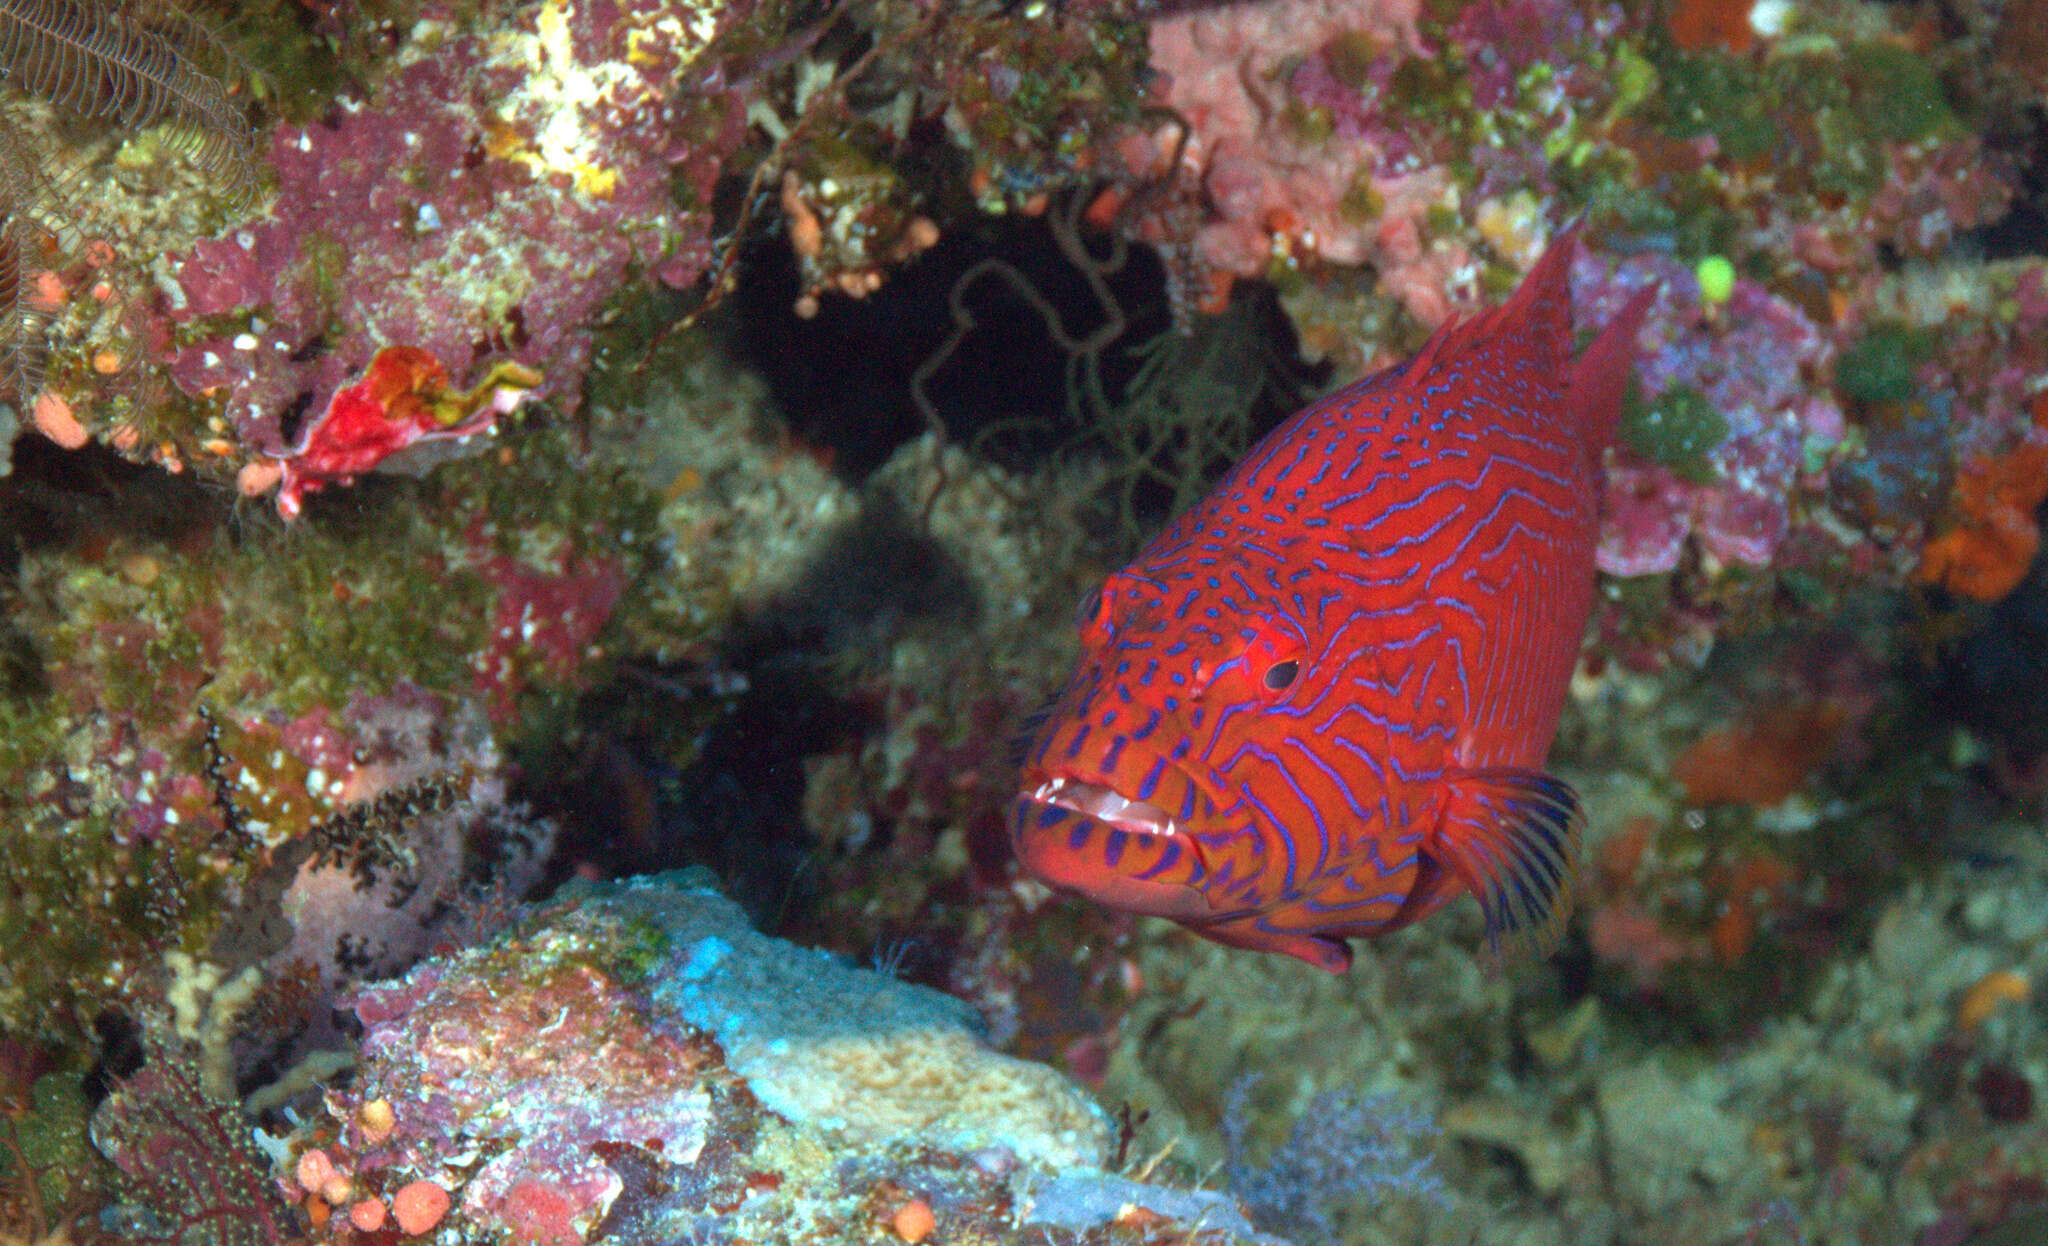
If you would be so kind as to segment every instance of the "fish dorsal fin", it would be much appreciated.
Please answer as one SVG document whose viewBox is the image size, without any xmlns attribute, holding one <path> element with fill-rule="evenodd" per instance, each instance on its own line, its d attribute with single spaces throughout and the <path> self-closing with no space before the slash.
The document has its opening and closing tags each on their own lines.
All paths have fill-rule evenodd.
<svg viewBox="0 0 2048 1246">
<path fill-rule="evenodd" d="M 1570 341 L 1570 266 L 1577 247 L 1577 225 L 1558 234 L 1507 302 L 1466 319 L 1450 321 L 1438 329 L 1404 368 L 1405 375 L 1419 378 L 1440 364 L 1490 344 L 1516 354 L 1529 354 L 1538 368 L 1562 369 Z"/>
<path fill-rule="evenodd" d="M 1568 409 L 1596 460 L 1613 441 L 1622 401 L 1633 373 L 1637 333 L 1660 288 L 1654 283 L 1637 292 L 1606 324 L 1572 366 L 1567 386 Z"/>
<path fill-rule="evenodd" d="M 1545 956 L 1556 946 L 1570 912 L 1583 820 L 1580 800 L 1568 784 L 1540 772 L 1506 768 L 1457 772 L 1449 780 L 1451 794 L 1430 850 L 1474 895 L 1484 912 L 1489 942 L 1497 955 L 1503 948 Z"/>
</svg>

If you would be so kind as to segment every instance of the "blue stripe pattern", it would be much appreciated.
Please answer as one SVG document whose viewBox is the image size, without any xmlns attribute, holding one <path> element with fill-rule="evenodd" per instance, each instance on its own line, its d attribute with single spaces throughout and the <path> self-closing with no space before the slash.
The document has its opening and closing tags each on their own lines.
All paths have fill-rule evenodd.
<svg viewBox="0 0 2048 1246">
<path fill-rule="evenodd" d="M 1110 902 L 1173 916 L 1226 943 L 1280 950 L 1335 968 L 1345 939 L 1406 924 L 1456 894 L 1453 874 L 1479 888 L 1490 926 L 1512 932 L 1555 916 L 1569 884 L 1578 806 L 1568 787 L 1540 775 L 1591 604 L 1599 452 L 1585 426 L 1598 418 L 1572 406 L 1567 238 L 1555 245 L 1507 307 L 1438 333 L 1417 357 L 1338 391 L 1293 416 L 1102 588 L 1087 613 L 1090 651 L 1026 754 L 1026 794 L 1054 780 L 1123 796 L 1109 823 L 1080 812 L 1059 877 Z M 1044 814 L 1016 825 L 1026 863 L 1047 860 L 1031 835 L 1067 822 Z M 1616 321 L 1632 334 L 1641 300 Z M 1600 358 L 1625 367 L 1626 344 Z"/>
</svg>

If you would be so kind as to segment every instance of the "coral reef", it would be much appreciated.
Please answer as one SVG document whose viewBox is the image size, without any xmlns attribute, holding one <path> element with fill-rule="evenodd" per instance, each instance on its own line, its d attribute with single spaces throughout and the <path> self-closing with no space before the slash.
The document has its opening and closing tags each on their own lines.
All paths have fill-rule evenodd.
<svg viewBox="0 0 2048 1246">
<path fill-rule="evenodd" d="M 1581 316 L 1595 322 L 1623 294 L 1655 280 L 1664 290 L 1642 340 L 1644 393 L 1609 483 L 1601 568 L 1616 579 L 1670 578 L 1622 587 L 1604 628 L 1628 661 L 1700 660 L 1724 625 L 1752 626 L 1792 601 L 1819 609 L 1868 576 L 1902 580 L 1937 527 L 1943 482 L 1958 474 L 1957 514 L 1923 578 L 1971 585 L 1978 597 L 2013 581 L 2030 547 L 1964 458 L 2009 449 L 2029 423 L 2010 385 L 2027 375 L 2028 276 L 1950 273 L 1943 304 L 1899 289 L 1888 256 L 1937 262 L 1954 239 L 1996 220 L 2015 194 L 2015 168 L 1964 125 L 1941 78 L 1900 47 L 1921 35 L 1877 28 L 1842 10 L 1799 10 L 1799 39 L 1782 26 L 1746 31 L 1735 47 L 1689 9 L 1667 33 L 1614 5 L 1483 1 L 1445 12 L 1378 0 L 1292 0 L 1168 14 L 1150 20 L 1155 99 L 1173 118 L 1105 145 L 1102 165 L 1129 186 L 1171 178 L 1134 213 L 1134 231 L 1163 248 L 1186 300 L 1217 309 L 1235 279 L 1262 276 L 1283 286 L 1310 342 L 1353 366 L 1397 356 L 1418 332 L 1508 286 L 1542 246 L 1546 220 L 1586 210 L 1596 246 L 1577 274 Z M 1856 348 L 1870 334 L 1902 319 L 1922 328 L 1918 358 L 1873 404 L 1863 359 L 1899 368 L 1895 351 Z M 1928 410 L 1958 431 L 1938 445 L 1915 433 Z M 1768 180 L 1747 173 L 1764 160 L 1784 171 Z M 1959 563 L 1996 563 L 1983 581 Z M 1755 39 L 1779 50 L 1762 58 L 1746 54 Z M 1871 484 L 1914 477 L 1915 492 Z M 1715 274 L 1712 297 L 1701 297 L 1700 271 Z M 1347 272 L 1370 268 L 1371 295 Z M 1987 338 L 2005 358 L 1985 368 Z"/>
<path fill-rule="evenodd" d="M 176 7 L 151 15 L 91 0 L 61 0 L 57 3 L 13 5 L 0 14 L 0 42 L 11 105 L 0 118 L 0 391 L 46 435 L 75 448 L 87 435 L 60 391 L 43 389 L 49 356 L 60 353 L 59 374 L 84 366 L 84 375 L 101 382 L 133 363 L 131 347 L 113 345 L 114 290 L 101 272 L 115 260 L 114 248 L 86 230 L 111 196 L 90 184 L 108 145 L 126 136 L 149 134 L 156 159 L 210 185 L 225 205 L 252 201 L 259 174 L 255 135 L 237 93 L 241 67 L 204 21 Z M 12 412 L 4 428 L 12 440 Z M 131 164 L 151 163 L 138 153 Z M 0 450 L 0 476 L 8 460 Z"/>
<path fill-rule="evenodd" d="M 354 1081 L 327 1096 L 327 1118 L 293 1140 L 299 1195 L 313 1223 L 339 1235 L 367 1201 L 396 1201 L 425 1182 L 448 1194 L 461 1229 L 554 1242 L 741 1236 L 756 1240 L 840 1240 L 881 1228 L 904 1240 L 992 1233 L 1010 1241 L 1029 1192 L 1057 1171 L 1068 1192 L 1109 1159 L 1109 1122 L 1084 1094 L 1049 1070 L 996 1053 L 975 1037 L 972 1014 L 954 1000 L 753 932 L 733 903 L 680 875 L 570 890 L 486 945 L 427 961 L 400 979 L 365 987 L 352 1002 L 367 1031 Z M 1117 1220 L 1124 1206 L 1176 1207 L 1172 1191 L 1133 1184 L 1122 1203 L 1097 1200 L 1094 1221 L 1068 1227 L 1076 1233 Z M 1045 1215 L 1078 1202 L 1071 1193 L 1033 1196 Z M 1150 1232 L 1171 1231 L 1170 1213 L 1153 1211 Z"/>
<path fill-rule="evenodd" d="M 378 83 L 316 123 L 280 125 L 269 141 L 279 189 L 265 216 L 171 258 L 164 284 L 169 373 L 187 394 L 212 396 L 243 456 L 305 455 L 297 423 L 308 412 L 316 433 L 343 386 L 386 347 L 420 351 L 463 388 L 482 384 L 491 365 L 515 364 L 539 376 L 525 385 L 572 406 L 593 348 L 589 328 L 628 276 L 647 271 L 676 286 L 693 281 L 709 261 L 708 219 L 670 199 L 671 177 L 691 161 L 701 202 L 717 167 L 719 132 L 696 135 L 685 127 L 677 79 L 746 5 L 588 5 L 553 0 L 488 29 L 449 20 L 415 22 Z"/>
<path fill-rule="evenodd" d="M 680 289 L 708 273 L 714 302 L 734 281 L 733 249 L 714 256 L 711 216 L 721 175 L 748 176 L 737 229 L 748 231 L 770 201 L 804 269 L 808 315 L 824 293 L 862 297 L 940 237 L 925 207 L 934 190 L 892 167 L 910 141 L 968 148 L 997 200 L 1071 177 L 1106 132 L 1136 110 L 1137 26 L 1051 18 L 1029 23 L 943 20 L 944 14 L 886 5 L 864 15 L 866 52 L 844 52 L 845 31 L 829 21 L 787 29 L 779 6 L 654 0 L 619 5 L 549 0 L 497 21 L 428 5 L 366 87 L 314 123 L 279 125 L 269 141 L 279 189 L 265 215 L 168 256 L 148 336 L 178 388 L 199 401 L 136 423 L 140 443 L 203 443 L 208 468 L 238 470 L 245 493 L 264 493 L 318 446 L 310 444 L 343 388 L 365 382 L 378 350 L 421 350 L 461 391 L 486 385 L 490 368 L 517 365 L 534 395 L 573 409 L 593 353 L 593 325 L 647 274 Z M 363 451 L 333 477 L 369 470 L 380 457 Z"/>
<path fill-rule="evenodd" d="M 508 808 L 497 734 L 582 678 L 619 603 L 629 549 L 596 538 L 592 515 L 558 491 L 553 521 L 526 505 L 503 463 L 473 466 L 479 491 L 439 514 L 451 529 L 399 510 L 347 537 L 308 534 L 283 546 L 235 542 L 227 532 L 200 526 L 167 543 L 129 534 L 85 560 L 60 547 L 37 551 L 17 567 L 8 634 L 36 675 L 4 700 L 5 840 L 18 868 L 0 910 L 0 939 L 8 950 L 0 1000 L 7 1027 L 29 1033 L 78 1033 L 109 988 L 158 964 L 164 951 L 206 952 L 236 968 L 284 950 L 273 922 L 321 933 L 293 952 L 315 966 L 386 964 L 422 951 L 420 920 L 497 871 L 517 880 L 546 852 L 549 834 Z M 362 856 L 371 833 L 404 850 Z M 62 902 L 77 918 L 51 927 L 45 914 Z M 364 873 L 387 878 L 398 890 L 366 891 Z"/>
<path fill-rule="evenodd" d="M 1941 6 L 1572 0 L 1079 0 L 1070 4 L 802 6 L 739 0 L 262 0 L 245 8 L 266 81 L 208 80 L 260 122 L 262 156 L 207 160 L 221 100 L 84 127 L 48 102 L 8 99 L 0 128 L 71 164 L 59 245 L 0 236 L 0 296 L 27 298 L 45 374 L 0 410 L 0 840 L 0 1237 L 162 1240 L 1273 1242 L 1913 1241 L 1932 1246 L 2027 1232 L 2043 1215 L 2044 931 L 2041 516 L 2048 379 L 2038 0 Z M 1588 245 L 1572 276 L 1580 324 L 1657 285 L 1639 342 L 1641 384 L 1607 464 L 1599 613 L 1555 759 L 1591 811 L 1579 911 L 1558 961 L 1488 974 L 1470 906 L 1376 943 L 1336 982 L 1063 900 L 1015 876 L 1003 830 L 1011 744 L 1071 657 L 1073 608 L 1151 513 L 1132 481 L 1185 504 L 1298 370 L 1232 317 L 1278 308 L 1339 379 L 1406 354 L 1430 328 L 1496 297 L 1571 219 Z M 867 405 L 783 411 L 718 353 L 749 331 L 826 389 L 870 376 L 743 318 L 762 296 L 818 325 L 858 314 L 935 353 Z M 1010 454 L 1024 393 L 1065 386 L 1068 450 Z M 720 867 L 733 901 L 679 876 L 577 885 L 530 909 L 530 888 L 695 860 Z M 981 439 L 947 431 L 925 382 L 973 372 Z M 1163 260 L 1185 335 L 1157 338 L 1131 292 L 1152 277 Z M 789 285 L 733 298 L 763 248 L 786 249 Z M 1048 241 L 976 255 L 996 212 Z M 13 23 L 113 9 L 69 0 L 0 12 Z M 939 293 L 923 303 L 874 297 L 915 270 Z M 1012 313 L 1047 344 L 987 332 Z M 1095 301 L 1102 334 L 1054 309 Z"/>
<path fill-rule="evenodd" d="M 877 6 L 865 50 L 842 67 L 827 51 L 835 32 L 821 25 L 808 28 L 795 51 L 794 82 L 772 90 L 748 114 L 774 141 L 753 178 L 754 188 L 774 194 L 787 240 L 802 271 L 795 313 L 815 317 L 823 297 L 865 298 L 881 287 L 887 272 L 929 250 L 943 234 L 932 214 L 963 189 L 984 211 L 1044 213 L 1053 194 L 1086 172 L 1098 150 L 1138 114 L 1142 96 L 1144 29 L 1135 22 L 1090 20 L 1053 5 L 1026 12 L 1017 21 L 956 20 L 939 5 Z M 937 184 L 920 166 L 966 165 L 964 188 Z"/>
<path fill-rule="evenodd" d="M 1597 566 L 1609 576 L 1630 577 L 1672 572 L 1691 541 L 1702 558 L 1721 564 L 1765 569 L 1777 563 L 1797 506 L 1795 487 L 1825 488 L 1825 467 L 1847 431 L 1842 411 L 1826 394 L 1812 394 L 1805 379 L 1823 374 L 1831 360 L 1827 338 L 1796 307 L 1741 278 L 1709 319 L 1694 275 L 1670 260 L 1651 257 L 1630 262 L 1615 279 L 1595 276 L 1575 289 L 1575 302 L 1589 319 L 1652 283 L 1661 289 L 1641 337 L 1655 341 L 1637 369 L 1644 407 L 1627 418 L 1622 436 L 1632 458 L 1612 465 L 1607 475 Z M 1704 418 L 1708 432 L 1695 431 Z"/>
<path fill-rule="evenodd" d="M 1178 120 L 1148 135 L 1126 137 L 1117 151 L 1126 169 L 1143 176 L 1179 163 L 1208 210 L 1180 202 L 1153 213 L 1142 229 L 1176 254 L 1189 296 L 1218 307 L 1232 280 L 1326 265 L 1374 265 L 1381 288 L 1424 327 L 1433 327 L 1481 290 L 1480 238 L 1513 261 L 1529 262 L 1537 248 L 1527 234 L 1531 191 L 1551 185 L 1551 164 L 1591 139 L 1627 102 L 1628 76 L 1603 72 L 1632 26 L 1607 6 L 1474 4 L 1448 23 L 1414 4 L 1362 0 L 1289 0 L 1167 16 L 1152 22 L 1152 63 L 1163 77 L 1156 97 Z"/>
<path fill-rule="evenodd" d="M 289 1210 L 277 1197 L 264 1155 L 258 1150 L 232 1097 L 210 1088 L 192 1053 L 164 1035 L 169 1026 L 160 1023 L 148 1028 L 147 1064 L 115 1090 L 93 1115 L 94 1146 L 122 1173 L 125 1202 L 118 1208 L 122 1239 L 172 1246 L 204 1241 L 226 1246 L 282 1246 L 293 1239 Z"/>
</svg>

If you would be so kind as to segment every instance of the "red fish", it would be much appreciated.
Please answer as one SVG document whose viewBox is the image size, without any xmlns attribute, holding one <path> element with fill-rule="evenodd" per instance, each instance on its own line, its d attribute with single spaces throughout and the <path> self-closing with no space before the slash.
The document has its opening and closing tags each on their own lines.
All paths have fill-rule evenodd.
<svg viewBox="0 0 2048 1246">
<path fill-rule="evenodd" d="M 1467 890 L 1480 902 L 1490 939 L 1548 950 L 1568 916 L 1582 814 L 1572 788 L 1543 772 L 1591 606 L 1600 465 L 1633 364 L 1635 336 L 1654 290 L 1641 292 L 1572 360 L 1568 274 L 1576 236 L 1557 238 L 1506 305 L 1439 330 L 1413 359 L 1339 390 L 1290 417 L 1084 606 L 1081 662 L 1029 745 L 1011 833 L 1022 863 L 1044 881 L 1118 908 L 1172 919 L 1222 944 L 1287 954 L 1337 973 L 1350 966 L 1349 939 L 1405 927 Z"/>
</svg>

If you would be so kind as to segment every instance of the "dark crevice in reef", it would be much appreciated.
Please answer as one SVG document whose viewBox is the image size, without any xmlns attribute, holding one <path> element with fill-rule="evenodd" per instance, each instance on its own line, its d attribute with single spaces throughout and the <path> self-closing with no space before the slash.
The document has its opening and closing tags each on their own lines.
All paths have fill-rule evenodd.
<svg viewBox="0 0 2048 1246">
<path fill-rule="evenodd" d="M 2048 803 L 2048 717 L 2041 708 L 2048 700 L 2048 667 L 2040 657 L 2048 648 L 2048 551 L 2036 554 L 2023 581 L 1997 603 L 1968 609 L 1957 616 L 1967 622 L 1943 638 L 1931 675 L 1930 700 L 1939 718 L 1969 727 L 1987 745 L 1991 772 L 1996 787 L 2040 804 Z M 2048 522 L 2048 506 L 2037 511 L 2036 522 Z"/>
<path fill-rule="evenodd" d="M 870 489 L 858 513 L 824 539 L 794 583 L 735 626 L 724 647 L 727 663 L 742 670 L 783 661 L 828 662 L 852 655 L 871 667 L 885 665 L 889 650 L 909 629 L 936 625 L 956 629 L 971 628 L 981 613 L 970 578 L 945 547 L 923 532 L 891 495 Z"/>
<path fill-rule="evenodd" d="M 2048 108 L 2037 105 L 2026 110 L 2025 123 L 2008 139 L 2009 154 L 2021 163 L 2014 198 L 2006 214 L 1966 236 L 1966 240 L 1981 250 L 1986 259 L 1997 260 L 2048 255 Z"/>
<path fill-rule="evenodd" d="M 210 530 L 227 513 L 229 495 L 186 474 L 172 474 L 156 466 L 131 463 L 97 442 L 69 451 L 35 433 L 23 433 L 12 443 L 10 472 L 0 478 L 0 579 L 12 580 L 21 555 L 37 549 L 73 547 L 116 537 L 169 542 L 186 540 Z"/>
<path fill-rule="evenodd" d="M 200 482 L 192 474 L 173 474 L 153 465 L 131 463 L 97 442 L 69 451 L 36 433 L 21 433 L 11 445 L 9 471 L 0 477 L 0 697 L 38 697 L 49 691 L 43 657 L 14 614 L 22 560 L 32 552 L 69 549 L 89 558 L 119 542 L 196 547 L 207 541 L 230 512 L 231 494 Z"/>
<path fill-rule="evenodd" d="M 693 867 L 710 870 L 759 927 L 771 931 L 802 915 L 812 898 L 814 847 L 803 817 L 805 759 L 849 746 L 875 725 L 867 709 L 833 692 L 815 671 L 791 662 L 742 671 L 700 668 L 631 669 L 619 682 L 583 697 L 574 727 L 520 759 L 515 796 L 556 821 L 561 829 L 554 872 L 542 892 L 569 875 L 616 877 Z"/>
<path fill-rule="evenodd" d="M 762 929 L 777 930 L 803 919 L 816 892 L 815 848 L 803 814 L 807 759 L 854 746 L 879 725 L 879 714 L 844 692 L 834 675 L 850 657 L 876 663 L 911 628 L 971 626 L 980 608 L 964 570 L 882 494 L 866 498 L 860 513 L 824 542 L 793 586 L 736 623 L 715 654 L 697 663 L 628 669 L 619 681 L 582 699 L 570 727 L 522 762 L 519 796 L 556 820 L 563 830 L 557 871 L 614 876 L 697 866 L 710 869 Z"/>
<path fill-rule="evenodd" d="M 927 430 L 912 393 L 912 374 L 940 350 L 954 328 L 949 301 L 963 275 L 986 260 L 1007 264 L 1056 312 L 1072 337 L 1086 336 L 1107 318 L 1057 247 L 1043 217 L 969 217 L 944 234 L 936 246 L 890 275 L 878 291 L 861 300 L 827 293 L 810 320 L 793 310 L 803 290 L 793 254 L 780 234 L 749 247 L 727 313 L 732 351 L 765 379 L 780 414 L 797 439 L 822 451 L 847 479 L 859 482 L 899 446 Z M 1041 437 L 1021 442 L 1009 466 L 1024 466 L 1048 456 L 1073 435 L 1067 416 L 1066 357 L 1046 331 L 1044 318 L 1014 287 L 1000 280 L 982 279 L 965 292 L 964 304 L 981 328 L 966 339 L 927 389 L 950 438 L 965 445 L 996 421 L 1020 420 L 1043 427 Z M 1139 341 L 1169 326 L 1163 274 L 1151 252 L 1139 249 L 1109 283 Z"/>
<path fill-rule="evenodd" d="M 1272 289 L 1259 283 L 1240 282 L 1231 313 L 1175 328 L 1164 268 L 1151 248 L 1132 244 L 1119 253 L 1110 236 L 1073 223 L 1069 204 L 1056 203 L 1039 216 L 963 216 L 929 251 L 889 275 L 879 291 L 861 300 L 827 293 L 809 319 L 797 315 L 802 280 L 786 239 L 770 233 L 745 251 L 738 286 L 716 319 L 730 354 L 764 378 L 775 406 L 792 435 L 856 484 L 931 425 L 918 397 L 949 439 L 1012 471 L 1027 470 L 1063 455 L 1107 457 L 1112 474 L 1134 438 L 1105 430 L 1121 418 L 1127 431 L 1149 419 L 1138 440 L 1155 446 L 1175 437 L 1206 437 L 1210 397 L 1249 407 L 1249 441 L 1280 422 L 1325 375 L 1299 361 L 1296 336 Z M 1239 369 L 1242 394 L 1222 393 L 1195 372 L 1219 357 L 1213 345 L 1171 354 L 1157 348 L 1175 334 L 1214 342 L 1229 335 L 1247 362 Z M 1134 500 L 1155 525 L 1171 510 L 1170 490 L 1146 486 Z M 1071 349 L 1109 325 L 1122 328 L 1111 341 L 1082 356 Z M 1071 254 L 1087 255 L 1112 300 L 1107 307 Z M 1201 465 L 1210 476 L 1228 464 L 1218 456 Z M 1128 418 L 1134 404 L 1148 404 L 1142 419 Z M 1057 323 L 1065 345 L 1047 327 Z"/>
</svg>

